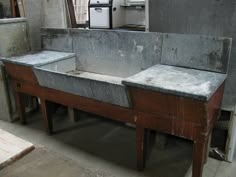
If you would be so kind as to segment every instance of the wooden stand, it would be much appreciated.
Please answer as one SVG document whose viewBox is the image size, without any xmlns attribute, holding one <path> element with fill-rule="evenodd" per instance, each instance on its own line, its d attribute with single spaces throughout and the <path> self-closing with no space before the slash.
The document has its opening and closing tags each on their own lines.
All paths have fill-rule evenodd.
<svg viewBox="0 0 236 177">
<path fill-rule="evenodd" d="M 137 160 L 137 166 L 139 170 L 143 170 L 145 166 L 146 152 L 146 142 L 145 129 L 151 129 L 156 130 L 173 135 L 185 138 L 194 141 L 193 160 L 193 177 L 201 177 L 207 150 L 208 140 L 214 124 L 218 118 L 220 103 L 223 95 L 224 83 L 221 86 L 215 93 L 208 102 L 206 102 L 168 94 L 129 87 L 129 90 L 133 107 L 129 108 L 122 107 L 87 98 L 56 90 L 42 87 L 38 83 L 34 75 L 32 68 L 15 64 L 5 63 L 6 69 L 10 77 L 16 97 L 17 109 L 22 123 L 26 122 L 24 114 L 24 108 L 22 103 L 21 94 L 27 94 L 39 97 L 41 102 L 42 115 L 45 127 L 48 134 L 52 134 L 53 130 L 52 111 L 52 102 L 61 104 L 71 108 L 93 113 L 101 116 L 109 118 L 114 120 L 136 124 Z"/>
</svg>

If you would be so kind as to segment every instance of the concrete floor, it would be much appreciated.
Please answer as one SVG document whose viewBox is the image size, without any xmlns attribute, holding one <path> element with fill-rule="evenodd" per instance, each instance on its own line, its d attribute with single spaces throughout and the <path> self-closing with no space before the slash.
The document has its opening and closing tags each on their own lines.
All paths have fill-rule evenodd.
<svg viewBox="0 0 236 177">
<path fill-rule="evenodd" d="M 50 136 L 46 135 L 43 128 L 41 114 L 39 113 L 35 113 L 28 116 L 28 125 L 23 126 L 18 123 L 8 123 L 0 120 L 0 128 L 18 136 L 33 143 L 39 147 L 43 146 L 62 155 L 71 159 L 77 163 L 80 167 L 95 171 L 103 171 L 116 177 L 187 177 L 191 176 L 192 143 L 181 139 L 174 138 L 170 138 L 167 148 L 165 150 L 161 150 L 156 147 L 153 148 L 151 155 L 147 163 L 146 168 L 143 172 L 137 172 L 136 167 L 135 130 L 135 129 L 128 127 L 123 124 L 105 119 L 96 117 L 92 115 L 83 116 L 82 120 L 76 123 L 71 123 L 63 111 L 59 111 L 54 117 L 54 122 L 56 131 L 56 135 Z M 236 158 L 232 164 L 225 162 L 221 162 L 210 158 L 205 166 L 203 177 L 235 177 L 236 171 Z"/>
<path fill-rule="evenodd" d="M 42 148 L 37 148 L 33 151 L 9 166 L 5 167 L 4 169 L 0 170 L 0 176 L 3 177 L 114 177 L 114 176 L 103 171 L 99 171 L 89 170 L 80 166 L 74 161 L 68 158 L 53 151 L 40 147 Z"/>
</svg>

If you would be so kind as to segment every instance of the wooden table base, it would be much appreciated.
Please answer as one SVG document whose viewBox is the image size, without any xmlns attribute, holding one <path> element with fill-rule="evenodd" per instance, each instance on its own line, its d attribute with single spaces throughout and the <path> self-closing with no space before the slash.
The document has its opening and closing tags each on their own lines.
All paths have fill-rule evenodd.
<svg viewBox="0 0 236 177">
<path fill-rule="evenodd" d="M 193 152 L 193 165 L 192 169 L 193 173 L 192 177 L 201 177 L 204 163 L 206 158 L 207 152 L 207 148 L 208 144 L 207 139 L 200 141 L 194 141 Z M 144 170 L 145 166 L 147 150 L 147 138 L 150 138 L 146 136 L 145 137 L 145 132 L 146 128 L 142 125 L 141 124 L 139 125 L 136 121 L 136 137 L 137 157 L 137 167 L 140 171 Z M 53 107 L 53 103 L 50 101 L 45 100 L 45 98 L 41 98 L 40 98 L 42 115 L 43 120 L 46 131 L 49 135 L 53 135 L 53 123 L 52 119 Z M 18 92 L 16 92 L 16 99 L 18 103 L 20 103 L 17 107 L 18 112 L 21 119 L 21 123 L 24 124 L 26 123 L 24 109 L 21 98 L 22 98 L 22 93 Z M 135 118 L 134 120 L 133 124 L 134 122 L 135 124 Z"/>
<path fill-rule="evenodd" d="M 157 130 L 165 133 L 192 140 L 194 144 L 193 157 L 193 177 L 201 177 L 204 163 L 206 158 L 209 135 L 218 117 L 220 104 L 223 94 L 224 84 L 219 88 L 208 102 L 202 102 L 182 97 L 156 92 L 148 91 L 136 88 L 128 88 L 132 103 L 132 108 L 127 108 L 118 106 L 91 99 L 52 89 L 41 87 L 38 83 L 31 68 L 23 66 L 10 64 L 6 64 L 6 69 L 10 77 L 15 95 L 17 110 L 22 124 L 26 124 L 24 105 L 23 107 L 22 95 L 25 94 L 40 98 L 42 114 L 44 125 L 48 134 L 53 134 L 53 123 L 52 119 L 53 109 L 53 103 L 57 103 L 71 108 L 95 114 L 118 121 L 135 124 L 136 128 L 137 158 L 137 166 L 139 170 L 144 169 L 146 156 L 147 144 L 147 138 L 145 134 L 146 130 Z"/>
</svg>

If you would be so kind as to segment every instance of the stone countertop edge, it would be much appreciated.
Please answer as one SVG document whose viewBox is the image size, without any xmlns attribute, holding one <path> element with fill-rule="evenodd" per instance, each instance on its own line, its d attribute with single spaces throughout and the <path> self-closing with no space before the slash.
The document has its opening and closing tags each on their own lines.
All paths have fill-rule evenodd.
<svg viewBox="0 0 236 177">
<path fill-rule="evenodd" d="M 132 86 L 130 87 L 140 88 L 142 89 L 151 91 L 164 93 L 182 97 L 190 98 L 191 99 L 195 99 L 201 101 L 207 102 L 209 101 L 211 97 L 227 78 L 227 74 L 223 74 L 225 75 L 225 79 L 222 79 L 222 80 L 218 87 L 216 87 L 214 91 L 207 95 L 198 95 L 184 92 L 178 91 L 167 89 L 162 88 L 153 86 L 147 85 L 140 83 L 132 81 L 129 80 L 129 77 L 123 80 L 122 79 L 122 84 L 126 86 Z M 135 74 L 138 75 L 139 73 Z"/>
<path fill-rule="evenodd" d="M 5 57 L 0 57 L 0 61 L 9 63 L 17 64 L 25 66 L 38 67 L 52 63 L 67 59 L 68 59 L 72 57 L 76 57 L 76 54 L 72 53 L 68 53 L 68 56 L 62 57 L 51 61 L 43 62 L 36 64 L 35 65 L 21 62 L 17 62 L 19 61 L 9 59 L 10 57 L 9 58 Z M 18 57 L 24 56 L 24 55 L 22 55 Z M 27 55 L 31 54 L 29 53 L 27 54 L 26 55 Z M 18 56 L 13 56 L 16 57 Z"/>
<path fill-rule="evenodd" d="M 44 64 L 40 66 L 36 66 L 32 69 L 37 72 L 37 71 L 42 72 L 40 71 L 47 72 L 48 72 L 59 75 L 70 78 L 78 78 L 82 80 L 87 80 L 101 82 L 108 84 L 116 85 L 126 87 L 123 83 L 122 85 L 122 79 L 123 79 L 122 77 L 120 82 L 110 82 L 106 80 L 89 77 L 91 78 L 89 78 L 78 75 L 74 75 L 69 73 L 62 72 L 49 70 L 47 69 L 42 68 L 40 67 L 44 65 Z M 118 76 L 117 78 L 119 78 Z"/>
<path fill-rule="evenodd" d="M 28 20 L 25 18 L 3 18 L 5 19 L 0 19 L 0 25 L 3 24 L 17 23 L 21 22 L 25 22 Z"/>
</svg>

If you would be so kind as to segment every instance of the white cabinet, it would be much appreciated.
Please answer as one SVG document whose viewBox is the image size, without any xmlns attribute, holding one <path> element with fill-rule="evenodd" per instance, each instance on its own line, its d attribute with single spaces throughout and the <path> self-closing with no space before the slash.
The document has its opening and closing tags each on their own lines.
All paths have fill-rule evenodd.
<svg viewBox="0 0 236 177">
<path fill-rule="evenodd" d="M 125 12 L 123 7 L 120 6 L 124 5 L 124 0 L 91 0 L 89 4 L 89 27 L 93 29 L 96 28 L 105 28 L 109 29 L 116 28 L 123 26 L 125 23 Z"/>
<path fill-rule="evenodd" d="M 90 27 L 93 28 L 110 28 L 110 20 L 109 16 L 110 17 L 109 13 L 110 9 L 109 7 L 91 7 L 90 10 Z"/>
<path fill-rule="evenodd" d="M 109 4 L 109 0 L 90 0 L 90 4 Z"/>
</svg>

